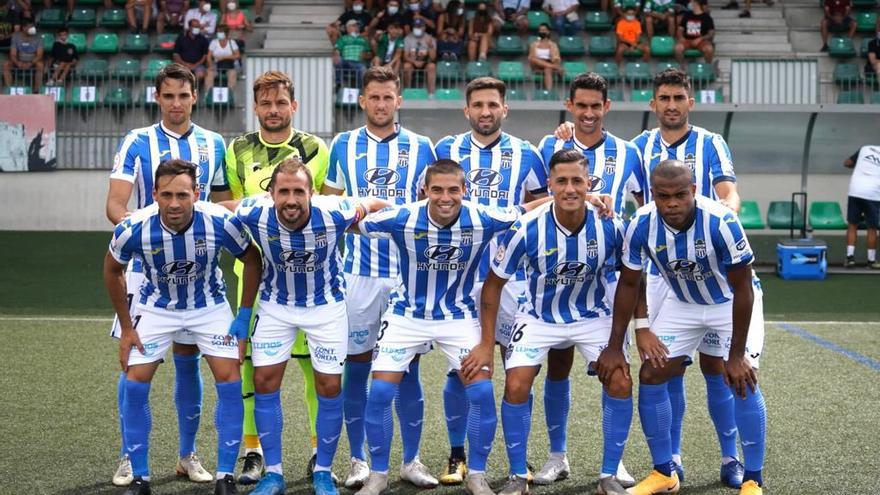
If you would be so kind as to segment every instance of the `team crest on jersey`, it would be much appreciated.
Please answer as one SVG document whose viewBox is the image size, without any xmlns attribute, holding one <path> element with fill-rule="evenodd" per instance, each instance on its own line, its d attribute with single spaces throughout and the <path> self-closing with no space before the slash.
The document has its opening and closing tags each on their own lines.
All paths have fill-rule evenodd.
<svg viewBox="0 0 880 495">
<path fill-rule="evenodd" d="M 198 149 L 199 161 L 203 163 L 207 162 L 209 160 L 209 156 L 207 147 L 199 146 Z"/>
<path fill-rule="evenodd" d="M 194 243 L 195 253 L 198 256 L 205 256 L 207 253 L 207 241 L 204 239 L 196 239 Z"/>
<path fill-rule="evenodd" d="M 605 161 L 605 175 L 612 175 L 615 173 L 616 165 L 616 159 L 612 156 L 608 156 Z"/>
<path fill-rule="evenodd" d="M 695 170 L 695 165 L 696 161 L 695 156 L 693 153 L 687 153 L 684 159 L 684 163 L 693 173 Z"/>
<path fill-rule="evenodd" d="M 495 262 L 499 264 L 503 261 L 506 250 L 505 246 L 503 244 L 499 245 L 496 251 L 495 258 L 494 257 Z"/>
<path fill-rule="evenodd" d="M 409 153 L 407 149 L 400 149 L 398 152 L 398 167 L 408 167 Z"/>
<path fill-rule="evenodd" d="M 501 152 L 501 157 L 500 164 L 501 168 L 511 168 L 512 164 L 512 152 L 506 150 Z"/>
<path fill-rule="evenodd" d="M 700 258 L 704 258 L 707 256 L 706 245 L 705 241 L 702 239 L 697 239 L 694 244 L 695 248 L 695 252 L 696 256 Z"/>
<path fill-rule="evenodd" d="M 327 239 L 327 235 L 326 232 L 320 232 L 315 234 L 315 243 L 316 247 L 321 248 L 322 248 L 326 247 L 328 243 Z"/>
<path fill-rule="evenodd" d="M 117 172 L 120 168 L 122 166 L 123 158 L 121 153 L 117 153 L 114 158 L 113 166 L 112 168 L 112 172 Z"/>
<path fill-rule="evenodd" d="M 596 239 L 591 239 L 587 241 L 585 249 L 586 249 L 586 256 L 591 259 L 594 259 L 598 257 L 598 243 Z"/>
<path fill-rule="evenodd" d="M 463 229 L 461 232 L 460 244 L 464 246 L 465 245 L 473 245 L 473 231 L 470 229 Z"/>
</svg>

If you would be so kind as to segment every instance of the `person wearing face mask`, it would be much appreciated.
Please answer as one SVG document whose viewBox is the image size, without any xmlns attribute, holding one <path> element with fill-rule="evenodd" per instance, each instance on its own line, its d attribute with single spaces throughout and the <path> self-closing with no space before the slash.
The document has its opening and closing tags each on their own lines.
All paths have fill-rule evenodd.
<svg viewBox="0 0 880 495">
<path fill-rule="evenodd" d="M 404 87 L 412 87 L 413 72 L 418 71 L 424 74 L 429 95 L 432 99 L 435 91 L 437 50 L 435 38 L 426 32 L 426 23 L 421 19 L 416 19 L 412 31 L 404 40 Z"/>
<path fill-rule="evenodd" d="M 355 0 L 352 4 L 350 9 L 346 10 L 340 17 L 327 26 L 325 30 L 329 39 L 333 46 L 343 33 L 343 28 L 349 20 L 356 20 L 359 24 L 362 32 L 367 33 L 370 25 L 372 21 L 372 17 L 370 13 L 365 10 L 364 0 Z"/>
<path fill-rule="evenodd" d="M 404 46 L 404 42 L 403 29 L 399 23 L 395 22 L 388 25 L 388 30 L 377 42 L 373 40 L 374 48 L 374 57 L 372 62 L 372 66 L 386 66 L 392 69 L 395 74 L 399 72 L 403 58 Z"/>
<path fill-rule="evenodd" d="M 712 63 L 714 52 L 713 40 L 715 33 L 714 22 L 710 14 L 706 12 L 707 0 L 692 0 L 690 7 L 692 11 L 683 13 L 677 29 L 677 42 L 675 48 L 675 57 L 679 64 L 684 64 L 684 52 L 688 49 L 698 49 L 703 53 L 706 63 Z"/>
<path fill-rule="evenodd" d="M 419 0 L 406 0 L 407 12 L 405 13 L 406 21 L 405 23 L 413 29 L 416 27 L 414 25 L 417 20 L 423 21 L 425 25 L 424 28 L 430 34 L 435 33 L 437 16 L 438 16 L 436 11 L 429 7 L 423 7 Z"/>
<path fill-rule="evenodd" d="M 480 3 L 477 8 L 477 14 L 470 21 L 468 25 L 468 56 L 470 61 L 481 60 L 486 60 L 488 51 L 495 32 L 494 25 L 490 17 L 487 3 Z"/>
<path fill-rule="evenodd" d="M 152 0 L 127 0 L 125 4 L 126 14 L 129 30 L 136 33 L 148 33 L 151 17 L 156 15 L 159 12 L 154 12 L 154 8 Z M 137 22 L 139 17 L 141 21 L 140 27 Z"/>
<path fill-rule="evenodd" d="M 440 37 L 437 42 L 437 46 L 438 58 L 442 60 L 455 61 L 461 59 L 464 53 L 464 44 L 462 39 L 456 31 L 451 28 L 447 28 L 445 31 L 441 32 Z"/>
<path fill-rule="evenodd" d="M 207 72 L 205 93 L 209 94 L 213 86 L 214 80 L 219 71 L 225 71 L 226 77 L 226 83 L 230 92 L 234 91 L 237 80 L 236 63 L 240 58 L 240 54 L 238 46 L 235 40 L 228 39 L 228 30 L 225 29 L 217 33 L 216 38 L 210 42 L 207 63 L 208 68 Z"/>
<path fill-rule="evenodd" d="M 53 69 L 53 73 L 48 82 L 49 86 L 59 85 L 63 86 L 68 74 L 70 70 L 74 69 L 78 60 L 78 53 L 75 46 L 68 41 L 68 32 L 67 28 L 61 28 L 58 32 L 55 40 L 53 44 L 50 56 Z"/>
<path fill-rule="evenodd" d="M 371 33 L 373 40 L 378 40 L 388 31 L 388 27 L 393 23 L 398 23 L 403 29 L 405 34 L 411 30 L 411 25 L 407 23 L 407 18 L 401 10 L 399 0 L 389 0 L 385 8 L 376 14 L 369 26 L 368 31 Z"/>
<path fill-rule="evenodd" d="M 201 33 L 201 28 L 196 20 L 192 20 L 190 24 L 189 28 L 186 32 L 179 35 L 175 43 L 173 55 L 173 61 L 189 68 L 195 75 L 199 83 L 205 79 L 209 48 L 209 39 Z"/>
<path fill-rule="evenodd" d="M 527 34 L 529 25 L 527 16 L 530 5 L 529 0 L 494 0 L 494 6 L 495 12 L 492 17 L 495 24 L 496 31 L 500 31 L 503 25 L 507 22 L 513 23 L 516 27 L 519 34 L 523 35 Z"/>
<path fill-rule="evenodd" d="M 459 40 L 464 38 L 467 24 L 465 13 L 464 6 L 460 0 L 452 0 L 448 3 L 444 12 L 438 17 L 437 26 L 437 33 L 443 33 L 451 28 L 454 32 Z"/>
<path fill-rule="evenodd" d="M 197 20 L 201 29 L 201 33 L 208 37 L 213 37 L 216 31 L 217 23 L 217 15 L 211 9 L 210 1 L 204 0 L 200 0 L 198 6 L 188 10 L 183 21 L 184 26 L 190 26 L 193 19 Z"/>
<path fill-rule="evenodd" d="M 188 2 L 184 0 L 159 0 L 160 10 L 157 19 L 157 33 L 163 33 L 166 27 L 170 27 L 175 30 L 180 27 L 187 10 Z"/>
<path fill-rule="evenodd" d="M 635 8 L 630 7 L 625 10 L 624 15 L 617 23 L 615 30 L 617 37 L 617 46 L 615 56 L 615 60 L 618 65 L 622 64 L 624 56 L 627 52 L 641 50 L 643 60 L 648 61 L 650 56 L 649 45 L 640 39 L 642 34 L 641 22 L 637 16 Z"/>
<path fill-rule="evenodd" d="M 228 29 L 228 34 L 229 38 L 235 40 L 242 55 L 245 51 L 245 33 L 254 30 L 245 13 L 240 9 L 235 1 L 230 1 L 226 3 L 226 12 L 221 16 L 220 27 Z"/>
<path fill-rule="evenodd" d="M 344 80 L 359 86 L 365 69 L 366 61 L 371 59 L 371 48 L 369 43 L 360 33 L 360 25 L 356 20 L 352 19 L 345 24 L 347 34 L 339 38 L 335 46 L 333 57 L 333 61 L 336 68 L 336 84 L 342 84 Z M 343 77 L 354 75 L 354 81 L 349 77 Z"/>
<path fill-rule="evenodd" d="M 36 29 L 33 23 L 29 22 L 24 26 L 22 31 L 13 36 L 8 60 L 4 62 L 3 70 L 4 82 L 7 87 L 13 86 L 13 74 L 33 74 L 32 87 L 34 93 L 39 93 L 42 83 L 44 67 L 43 58 L 44 53 L 42 40 L 36 37 Z"/>
<path fill-rule="evenodd" d="M 548 90 L 552 90 L 554 82 L 554 76 L 561 77 L 564 72 L 561 63 L 561 58 L 558 46 L 550 37 L 551 32 L 549 24 L 543 23 L 539 26 L 538 33 L 538 39 L 530 45 L 528 58 L 532 71 L 543 74 L 543 81 L 544 89 Z"/>
</svg>

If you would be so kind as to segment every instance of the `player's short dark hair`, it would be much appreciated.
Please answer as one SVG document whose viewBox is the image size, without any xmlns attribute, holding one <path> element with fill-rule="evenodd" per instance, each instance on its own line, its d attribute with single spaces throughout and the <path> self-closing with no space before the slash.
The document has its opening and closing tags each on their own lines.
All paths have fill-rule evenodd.
<svg viewBox="0 0 880 495">
<path fill-rule="evenodd" d="M 175 177 L 181 175 L 187 175 L 191 178 L 194 189 L 198 187 L 196 165 L 185 160 L 179 159 L 169 159 L 160 163 L 155 172 L 154 185 L 154 189 L 158 190 L 160 177 L 168 176 Z"/>
<path fill-rule="evenodd" d="M 267 189 L 274 188 L 277 176 L 282 173 L 294 175 L 299 174 L 303 174 L 308 178 L 309 189 L 311 189 L 313 181 L 312 174 L 310 170 L 300 158 L 296 157 L 291 157 L 280 162 L 274 169 L 267 187 Z"/>
<path fill-rule="evenodd" d="M 460 165 L 460 164 L 450 159 L 440 159 L 428 166 L 425 172 L 425 186 L 429 185 L 434 175 L 446 174 L 459 176 L 463 184 L 466 176 L 464 170 Z"/>
<path fill-rule="evenodd" d="M 587 72 L 579 75 L 570 83 L 569 98 L 573 102 L 577 90 L 581 89 L 586 90 L 594 90 L 600 92 L 602 95 L 603 101 L 607 100 L 608 84 L 604 77 L 594 72 Z"/>
<path fill-rule="evenodd" d="M 466 87 L 466 102 L 469 103 L 471 95 L 474 91 L 489 89 L 497 90 L 500 94 L 503 103 L 505 99 L 506 93 L 506 86 L 504 82 L 498 79 L 491 77 L 479 77 L 469 82 Z"/>
<path fill-rule="evenodd" d="M 363 87 L 365 90 L 369 83 L 374 82 L 382 83 L 389 82 L 394 82 L 398 89 L 400 86 L 400 80 L 397 72 L 394 70 L 387 66 L 375 66 L 365 71 L 363 78 Z"/>
<path fill-rule="evenodd" d="M 657 74 L 654 78 L 653 85 L 654 93 L 656 94 L 660 86 L 665 85 L 676 86 L 683 87 L 689 94 L 691 90 L 691 83 L 689 78 L 685 72 L 677 68 L 669 68 Z"/>
<path fill-rule="evenodd" d="M 190 89 L 192 93 L 195 93 L 197 87 L 196 84 L 196 78 L 192 71 L 184 65 L 176 63 L 171 63 L 160 70 L 156 76 L 155 81 L 155 87 L 157 98 L 161 91 L 161 87 L 166 79 L 172 79 L 182 81 L 189 84 Z"/>
<path fill-rule="evenodd" d="M 688 182 L 693 182 L 693 174 L 690 168 L 681 161 L 672 159 L 662 160 L 651 172 L 650 177 L 651 186 L 653 186 L 656 178 L 660 178 L 668 180 L 678 179 L 680 177 L 687 177 Z"/>
<path fill-rule="evenodd" d="M 588 165 L 588 160 L 581 152 L 575 149 L 562 149 L 555 152 L 552 156 L 549 163 L 548 169 L 552 172 L 556 165 L 563 163 L 576 163 L 582 166 L 586 169 Z"/>
<path fill-rule="evenodd" d="M 295 98 L 295 94 L 294 83 L 286 73 L 280 71 L 270 70 L 259 76 L 254 82 L 252 88 L 254 102 L 257 102 L 258 95 L 263 91 L 275 88 L 277 87 L 282 90 L 286 90 L 292 102 Z"/>
</svg>

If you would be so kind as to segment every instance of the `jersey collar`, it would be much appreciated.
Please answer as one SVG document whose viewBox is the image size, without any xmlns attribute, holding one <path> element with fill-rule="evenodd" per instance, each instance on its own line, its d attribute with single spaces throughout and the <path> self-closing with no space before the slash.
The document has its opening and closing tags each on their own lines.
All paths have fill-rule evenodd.
<svg viewBox="0 0 880 495">
<path fill-rule="evenodd" d="M 585 208 L 585 217 L 584 222 L 581 223 L 575 231 L 571 231 L 568 229 L 558 221 L 555 212 L 555 203 L 551 205 L 550 211 L 551 217 L 557 229 L 561 232 L 568 237 L 574 237 L 578 235 L 583 229 L 586 222 L 586 215 L 589 214 L 589 209 Z"/>
<path fill-rule="evenodd" d="M 658 214 L 663 225 L 665 229 L 671 232 L 676 235 L 687 232 L 694 226 L 698 212 L 699 205 L 695 197 L 695 204 L 694 213 L 689 223 L 683 228 L 679 230 L 675 228 L 670 225 Z"/>
<path fill-rule="evenodd" d="M 596 144 L 592 146 L 588 146 L 582 143 L 574 136 L 571 137 L 576 147 L 584 151 L 593 151 L 595 150 L 604 144 L 607 138 L 607 132 L 603 128 L 601 138 Z"/>
<path fill-rule="evenodd" d="M 178 140 L 185 139 L 193 132 L 195 126 L 191 121 L 189 127 L 187 131 L 183 134 L 179 134 L 167 128 L 161 120 L 159 123 L 160 130 L 165 134 Z"/>
<path fill-rule="evenodd" d="M 661 142 L 665 147 L 670 148 L 675 148 L 687 141 L 693 129 L 693 126 L 689 125 L 688 130 L 680 139 L 673 143 L 669 144 L 664 141 L 658 129 L 658 135 Z"/>
<path fill-rule="evenodd" d="M 290 127 L 290 133 L 286 139 L 278 143 L 269 143 L 263 139 L 262 131 L 258 131 L 257 133 L 259 141 L 261 144 L 269 148 L 277 148 L 282 147 L 288 144 L 294 138 L 297 133 L 296 128 Z"/>
<path fill-rule="evenodd" d="M 500 133 L 497 139 L 487 145 L 483 145 L 473 138 L 473 131 L 471 131 L 468 136 L 468 138 L 471 142 L 474 145 L 481 149 L 489 149 L 494 147 L 500 143 L 504 136 L 504 132 Z"/>
<path fill-rule="evenodd" d="M 397 138 L 400 132 L 400 127 L 399 123 L 395 123 L 395 131 L 388 136 L 384 138 L 380 138 L 374 134 L 370 132 L 368 128 L 364 125 L 364 131 L 367 137 L 372 140 L 381 143 L 386 143 L 391 141 Z"/>
</svg>

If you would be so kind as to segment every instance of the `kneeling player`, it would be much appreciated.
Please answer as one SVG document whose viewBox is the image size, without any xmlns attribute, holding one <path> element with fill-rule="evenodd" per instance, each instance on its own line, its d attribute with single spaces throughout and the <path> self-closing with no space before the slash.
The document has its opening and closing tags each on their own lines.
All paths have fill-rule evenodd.
<svg viewBox="0 0 880 495">
<path fill-rule="evenodd" d="M 247 232 L 233 225 L 229 212 L 217 205 L 196 200 L 199 196 L 195 166 L 182 160 L 174 159 L 163 163 L 156 170 L 153 194 L 155 203 L 134 213 L 116 227 L 104 264 L 104 279 L 121 327 L 119 357 L 126 378 L 122 414 L 126 426 L 124 442 L 131 460 L 134 479 L 125 494 L 150 494 L 148 460 L 150 431 L 152 427 L 149 400 L 151 380 L 177 332 L 186 330 L 191 333 L 215 376 L 218 399 L 215 418 L 218 435 L 218 463 L 215 493 L 235 493 L 234 469 L 242 433 L 243 404 L 240 392 L 239 349 L 238 343 L 225 337 L 233 322 L 219 265 L 220 250 L 224 248 L 243 261 L 247 272 L 258 277 L 261 270 L 259 253 L 251 243 Z M 146 281 L 142 286 L 132 316 L 126 298 L 125 267 L 132 258 L 142 259 Z M 240 313 L 248 317 L 256 295 L 257 284 L 245 287 Z"/>
</svg>

